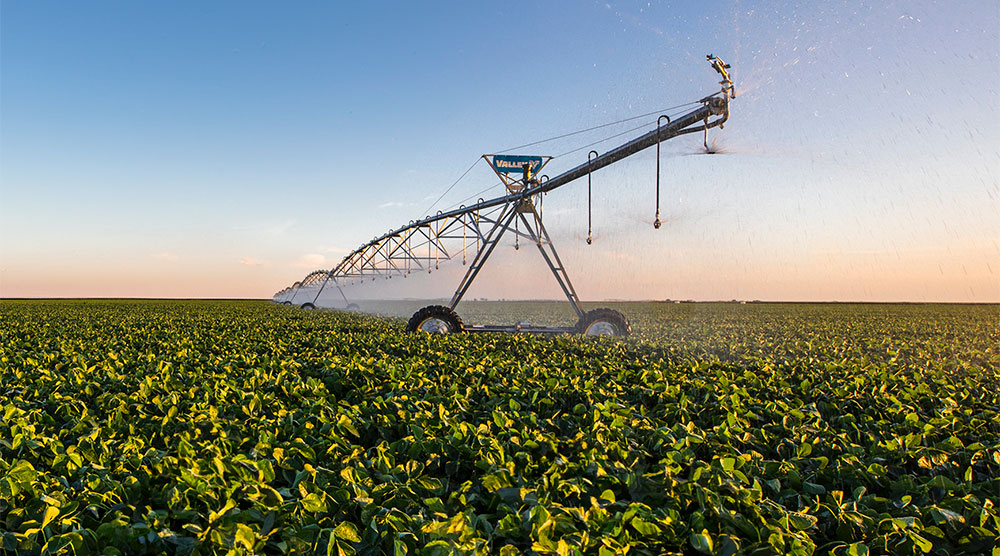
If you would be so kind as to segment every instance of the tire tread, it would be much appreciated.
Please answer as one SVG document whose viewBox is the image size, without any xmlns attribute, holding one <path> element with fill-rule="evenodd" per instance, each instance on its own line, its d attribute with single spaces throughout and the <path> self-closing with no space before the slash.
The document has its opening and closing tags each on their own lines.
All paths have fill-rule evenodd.
<svg viewBox="0 0 1000 556">
<path fill-rule="evenodd" d="M 433 317 L 448 321 L 454 329 L 453 333 L 464 332 L 464 324 L 460 316 L 454 311 L 447 307 L 439 305 L 432 305 L 420 309 L 410 318 L 406 326 L 406 332 L 413 332 L 418 331 L 421 323 L 427 319 Z"/>
<path fill-rule="evenodd" d="M 583 335 L 591 324 L 597 320 L 604 320 L 613 324 L 618 328 L 620 332 L 617 336 L 624 337 L 632 334 L 632 328 L 628 319 L 619 311 L 609 308 L 598 308 L 586 312 L 579 320 L 576 326 L 576 333 Z"/>
</svg>

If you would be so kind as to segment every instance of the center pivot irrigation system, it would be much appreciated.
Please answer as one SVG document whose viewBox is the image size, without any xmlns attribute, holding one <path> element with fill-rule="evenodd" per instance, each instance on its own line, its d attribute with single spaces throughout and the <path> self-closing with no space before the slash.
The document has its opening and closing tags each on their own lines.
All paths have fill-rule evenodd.
<svg viewBox="0 0 1000 556">
<path fill-rule="evenodd" d="M 697 101 L 698 107 L 673 119 L 665 115 L 659 117 L 655 129 L 602 154 L 590 150 L 587 162 L 550 179 L 539 173 L 553 157 L 517 155 L 482 155 L 506 187 L 506 195 L 444 212 L 415 221 L 374 239 L 350 253 L 334 269 L 313 271 L 302 280 L 274 294 L 274 301 L 288 305 L 300 304 L 303 309 L 315 309 L 317 301 L 327 287 L 336 287 L 350 310 L 358 307 L 347 298 L 342 287 L 350 282 L 407 275 L 414 271 L 429 271 L 443 260 L 461 259 L 468 267 L 448 306 L 432 305 L 418 310 L 408 321 L 407 330 L 434 333 L 482 332 L 570 333 L 624 336 L 632 331 L 627 317 L 617 311 L 605 308 L 584 311 L 564 266 L 542 221 L 541 194 L 547 193 L 585 176 L 588 180 L 588 244 L 592 243 L 590 177 L 593 172 L 655 145 L 657 149 L 655 229 L 660 227 L 659 192 L 659 146 L 661 142 L 685 134 L 704 132 L 711 128 L 722 127 L 729 117 L 729 101 L 736 96 L 728 70 L 731 66 L 709 54 L 707 60 L 722 77 L 721 90 Z M 455 310 L 503 236 L 509 232 L 535 244 L 578 317 L 575 327 L 532 326 L 528 323 L 506 326 L 465 325 Z M 317 290 L 311 299 L 299 301 L 300 293 L 308 297 L 313 289 Z"/>
</svg>

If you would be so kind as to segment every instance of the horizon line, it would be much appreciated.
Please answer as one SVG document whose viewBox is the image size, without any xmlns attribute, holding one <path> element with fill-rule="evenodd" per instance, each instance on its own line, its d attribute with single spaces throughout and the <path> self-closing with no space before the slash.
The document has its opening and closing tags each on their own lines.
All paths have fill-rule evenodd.
<svg viewBox="0 0 1000 556">
<path fill-rule="evenodd" d="M 880 305 L 1000 305 L 1000 300 L 994 301 L 919 301 L 897 300 L 864 301 L 850 300 L 782 300 L 760 299 L 747 300 L 741 299 L 642 299 L 634 300 L 607 298 L 594 300 L 581 300 L 581 303 L 669 303 L 673 304 L 698 303 L 753 304 L 857 304 Z M 120 300 L 139 301 L 256 301 L 275 302 L 273 298 L 217 297 L 155 297 L 133 296 L 113 297 L 105 296 L 79 297 L 44 296 L 46 297 L 0 297 L 0 301 L 60 301 L 87 300 L 110 301 Z M 481 302 L 494 303 L 527 302 L 565 303 L 565 300 L 554 299 L 471 299 L 464 302 Z M 440 299 L 414 299 L 377 300 L 362 300 L 360 301 L 391 302 L 429 302 L 440 301 Z"/>
</svg>

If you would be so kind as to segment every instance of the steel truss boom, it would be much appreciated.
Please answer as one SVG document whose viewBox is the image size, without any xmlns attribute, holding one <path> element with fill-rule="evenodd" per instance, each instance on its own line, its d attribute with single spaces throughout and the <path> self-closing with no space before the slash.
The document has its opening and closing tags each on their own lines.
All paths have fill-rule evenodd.
<svg viewBox="0 0 1000 556">
<path fill-rule="evenodd" d="M 552 191 L 648 148 L 681 135 L 705 131 L 723 125 L 729 117 L 729 101 L 733 96 L 731 80 L 722 68 L 723 90 L 700 100 L 700 106 L 673 120 L 663 116 L 658 121 L 655 129 L 550 179 L 542 181 L 523 179 L 524 187 L 500 197 L 442 212 L 415 221 L 377 237 L 351 252 L 332 269 L 314 271 L 292 286 L 275 294 L 275 300 L 294 303 L 300 290 L 310 289 L 318 285 L 318 291 L 310 301 L 315 304 L 323 290 L 330 286 L 340 287 L 354 281 L 406 275 L 415 271 L 432 271 L 443 260 L 450 260 L 461 256 L 465 265 L 471 250 L 473 262 L 450 304 L 454 308 L 503 234 L 508 231 L 515 233 L 517 238 L 536 244 L 577 313 L 582 314 L 577 296 L 541 222 L 541 215 L 532 202 L 540 194 Z M 521 230 L 518 221 L 526 228 Z"/>
</svg>

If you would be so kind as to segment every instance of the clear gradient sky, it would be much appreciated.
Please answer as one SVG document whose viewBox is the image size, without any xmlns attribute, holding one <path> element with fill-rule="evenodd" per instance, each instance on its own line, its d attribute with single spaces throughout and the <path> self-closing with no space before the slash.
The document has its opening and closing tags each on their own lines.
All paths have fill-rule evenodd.
<svg viewBox="0 0 1000 556">
<path fill-rule="evenodd" d="M 1000 8 L 996 2 L 561 2 L 507 3 L 41 2 L 5 0 L 0 5 L 0 297 L 267 297 L 313 270 L 332 267 L 350 248 L 426 213 L 429 205 L 481 154 L 695 100 L 718 88 L 704 56 L 713 52 L 732 64 L 739 94 L 725 130 L 710 135 L 727 154 L 695 157 L 701 137 L 687 137 L 663 145 L 664 212 L 670 221 L 659 231 L 651 230 L 654 152 L 645 152 L 595 175 L 595 246 L 584 246 L 586 184 L 570 185 L 546 198 L 547 223 L 584 299 L 629 298 L 1000 302 Z M 496 182 L 481 164 L 434 209 L 446 208 Z M 499 270 L 476 295 L 518 296 Z M 539 146 L 535 154 L 560 154 L 601 134 Z M 551 175 L 586 160 L 579 153 L 552 161 Z M 523 297 L 546 297 L 554 286 L 543 272 L 544 287 Z"/>
</svg>

